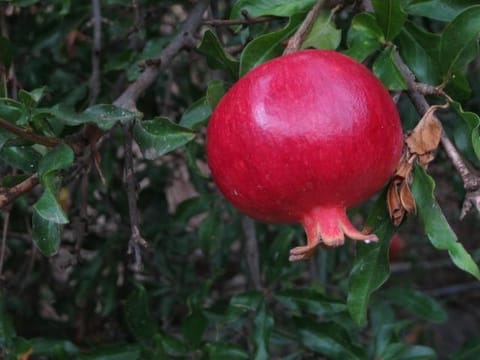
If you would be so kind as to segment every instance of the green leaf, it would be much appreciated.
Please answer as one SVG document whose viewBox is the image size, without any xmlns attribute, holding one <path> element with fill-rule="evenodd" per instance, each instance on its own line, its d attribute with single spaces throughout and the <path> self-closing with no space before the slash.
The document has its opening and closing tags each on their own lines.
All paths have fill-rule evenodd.
<svg viewBox="0 0 480 360">
<path fill-rule="evenodd" d="M 411 0 L 406 2 L 404 8 L 407 13 L 411 15 L 429 17 L 427 18 L 448 22 L 454 19 L 462 11 L 471 6 L 478 4 L 478 0 Z"/>
<path fill-rule="evenodd" d="M 158 117 L 151 120 L 147 120 L 136 123 L 134 127 L 134 138 L 140 147 L 145 158 L 152 160 L 176 149 L 184 145 L 190 141 L 195 137 L 195 133 L 189 129 L 171 122 L 168 118 Z"/>
<path fill-rule="evenodd" d="M 328 298 L 322 293 L 316 289 L 312 288 L 291 288 L 293 289 L 281 290 L 275 294 L 275 297 L 279 302 L 296 312 L 304 311 L 321 316 L 327 316 L 347 311 L 346 305 L 339 301 Z"/>
<path fill-rule="evenodd" d="M 14 48 L 13 47 L 10 41 L 5 37 L 1 35 L 0 36 L 0 64 L 2 64 L 8 69 L 13 59 Z"/>
<path fill-rule="evenodd" d="M 184 337 L 194 349 L 199 347 L 201 343 L 203 335 L 208 325 L 208 320 L 202 312 L 198 310 L 194 310 L 191 314 L 190 313 L 182 323 L 182 333 Z"/>
<path fill-rule="evenodd" d="M 255 352 L 254 359 L 259 360 L 265 359 L 269 358 L 269 350 L 268 352 L 270 337 L 273 328 L 274 322 L 272 315 L 268 311 L 265 302 L 262 302 L 261 306 L 257 312 L 254 322 L 253 341 L 255 348 Z"/>
<path fill-rule="evenodd" d="M 385 192 L 377 201 L 366 223 L 366 227 L 371 227 L 380 240 L 376 243 L 370 244 L 366 244 L 358 242 L 356 245 L 357 253 L 349 280 L 349 289 L 347 301 L 348 310 L 353 319 L 357 324 L 362 325 L 366 322 L 367 309 L 371 294 L 376 290 L 388 279 L 390 271 L 388 256 L 389 247 L 391 238 L 396 230 L 390 219 L 386 206 Z"/>
<path fill-rule="evenodd" d="M 59 186 L 59 182 L 57 176 L 58 171 L 69 167 L 74 162 L 74 154 L 72 149 L 66 144 L 61 144 L 44 156 L 39 163 L 38 170 L 40 182 L 44 188 L 44 192 L 40 198 L 33 207 L 36 213 L 44 219 L 59 224 L 63 224 L 68 223 L 68 219 L 57 200 L 57 195 Z"/>
<path fill-rule="evenodd" d="M 6 299 L 3 293 L 0 291 L 0 348 L 5 347 L 10 347 L 12 339 L 16 336 L 15 330 L 11 319 L 7 311 L 6 304 Z"/>
<path fill-rule="evenodd" d="M 478 360 L 480 357 L 480 338 L 476 337 L 476 338 L 470 340 L 465 344 L 464 344 L 460 350 L 451 356 L 451 360 Z"/>
<path fill-rule="evenodd" d="M 356 346 L 345 329 L 333 322 L 319 322 L 310 318 L 296 318 L 294 322 L 297 331 L 299 335 L 300 342 L 307 348 L 319 354 L 321 354 L 333 359 L 365 359 L 366 355 L 361 347 Z"/>
<path fill-rule="evenodd" d="M 219 80 L 213 80 L 208 83 L 206 99 L 209 106 L 210 106 L 211 110 L 214 110 L 226 91 L 224 82 Z"/>
<path fill-rule="evenodd" d="M 394 54 L 394 46 L 389 46 L 378 56 L 373 65 L 373 71 L 375 74 L 389 90 L 403 90 L 407 89 L 406 81 L 403 76 L 395 61 Z"/>
<path fill-rule="evenodd" d="M 455 101 L 451 103 L 452 108 L 456 111 L 457 115 L 466 123 L 469 128 L 471 132 L 470 138 L 472 143 L 473 149 L 478 159 L 480 159 L 480 135 L 479 131 L 480 123 L 480 117 L 476 113 L 464 111 L 460 103 Z"/>
<path fill-rule="evenodd" d="M 453 75 L 455 71 L 461 70 L 472 60 L 476 57 L 479 51 L 478 41 L 480 30 L 480 5 L 476 5 L 468 8 L 457 16 L 452 22 L 448 24 L 442 34 L 440 44 L 440 60 L 442 72 L 445 80 L 449 81 Z"/>
<path fill-rule="evenodd" d="M 259 307 L 263 300 L 263 294 L 257 291 L 248 291 L 250 292 L 241 293 L 236 295 L 231 298 L 226 312 L 227 319 L 230 321 L 236 320 L 244 315 L 249 312 L 254 311 Z"/>
<path fill-rule="evenodd" d="M 144 287 L 140 284 L 136 284 L 134 289 L 129 296 L 125 304 L 125 318 L 128 326 L 132 334 L 140 341 L 147 341 L 152 340 L 156 332 L 156 325 L 153 317 L 150 311 L 147 293 Z"/>
<path fill-rule="evenodd" d="M 42 87 L 33 90 L 29 92 L 24 90 L 20 90 L 18 96 L 21 102 L 28 108 L 32 108 L 36 106 L 40 101 L 44 95 L 46 87 Z"/>
<path fill-rule="evenodd" d="M 0 159 L 7 164 L 28 174 L 33 174 L 36 170 L 41 156 L 36 150 L 31 147 L 21 146 L 10 146 L 4 147 L 0 150 Z"/>
<path fill-rule="evenodd" d="M 213 31 L 207 30 L 204 34 L 201 42 L 198 46 L 198 50 L 207 56 L 207 61 L 209 66 L 216 69 L 220 69 L 225 70 L 230 73 L 233 78 L 236 78 L 238 74 L 239 63 L 234 57 L 224 51 L 224 49 L 217 36 Z"/>
<path fill-rule="evenodd" d="M 57 359 L 68 359 L 72 358 L 79 353 L 79 349 L 71 341 L 65 340 L 60 340 L 48 338 L 33 338 L 29 340 L 30 346 L 33 350 L 33 355 Z"/>
<path fill-rule="evenodd" d="M 122 344 L 115 344 L 113 345 L 96 346 L 92 352 L 88 352 L 87 354 L 83 354 L 78 357 L 78 360 L 141 360 L 141 352 L 142 348 L 138 345 Z"/>
<path fill-rule="evenodd" d="M 207 101 L 206 97 L 202 97 L 193 103 L 183 114 L 179 123 L 183 127 L 191 129 L 196 130 L 200 128 L 205 125 L 209 118 L 212 112 L 211 108 Z"/>
<path fill-rule="evenodd" d="M 448 223 L 439 206 L 435 199 L 433 191 L 435 184 L 433 180 L 421 167 L 417 166 L 414 171 L 414 180 L 412 185 L 412 189 L 417 205 L 418 214 L 427 235 L 430 241 L 434 247 L 440 250 L 447 250 L 452 260 L 457 267 L 471 274 L 475 277 L 480 280 L 480 272 L 478 266 L 465 249 L 462 244 L 458 242 L 455 234 Z"/>
<path fill-rule="evenodd" d="M 334 24 L 333 19 L 334 12 L 332 10 L 331 13 L 321 12 L 317 18 L 311 30 L 306 38 L 303 42 L 301 46 L 302 49 L 308 48 L 327 49 L 335 49 L 339 46 L 341 39 L 341 30 L 337 29 Z"/>
<path fill-rule="evenodd" d="M 389 41 L 392 40 L 399 34 L 406 19 L 407 15 L 402 8 L 401 0 L 371 0 L 377 16 L 378 23 L 382 29 L 385 36 L 385 40 Z"/>
<path fill-rule="evenodd" d="M 383 33 L 374 15 L 369 13 L 361 13 L 356 15 L 352 20 L 351 26 L 348 31 L 347 43 L 348 49 L 345 53 L 349 56 L 359 61 L 363 61 L 371 54 L 379 49 L 384 39 Z"/>
<path fill-rule="evenodd" d="M 37 211 L 34 211 L 32 217 L 32 238 L 35 244 L 43 255 L 48 256 L 52 256 L 56 254 L 59 248 L 61 240 L 61 225 L 57 223 L 46 220 L 39 215 Z"/>
<path fill-rule="evenodd" d="M 43 111 L 55 117 L 64 124 L 70 126 L 77 126 L 87 124 L 93 124 L 105 131 L 111 128 L 119 122 L 123 124 L 131 122 L 136 118 L 136 114 L 113 105 L 107 104 L 98 104 L 86 109 L 83 113 L 76 113 L 74 109 L 63 104 L 59 104 L 50 109 L 43 109 Z"/>
<path fill-rule="evenodd" d="M 437 355 L 434 350 L 428 347 L 415 345 L 416 346 L 411 346 L 401 343 L 390 343 L 380 357 L 382 359 L 408 360 L 420 360 L 437 359 Z"/>
<path fill-rule="evenodd" d="M 406 310 L 431 322 L 441 323 L 446 321 L 448 317 L 447 313 L 437 301 L 431 297 L 417 290 L 405 288 L 390 288 L 385 293 L 389 301 L 405 310 Z"/>
<path fill-rule="evenodd" d="M 253 40 L 246 46 L 241 55 L 240 62 L 240 77 L 244 76 L 249 71 L 264 62 L 282 54 L 284 48 L 281 42 L 289 37 L 293 34 L 303 18 L 303 16 L 297 16 L 299 15 L 291 17 L 288 23 L 285 27 L 278 31 L 259 36 Z"/>
<path fill-rule="evenodd" d="M 223 219 L 220 216 L 217 211 L 210 211 L 205 219 L 203 219 L 201 223 L 198 231 L 199 241 L 201 248 L 205 256 L 212 256 L 220 247 L 221 240 L 222 240 L 225 228 Z"/>
<path fill-rule="evenodd" d="M 440 41 L 440 36 L 436 34 L 426 32 L 412 22 L 407 21 L 397 39 L 400 54 L 402 58 L 415 75 L 419 81 L 433 85 L 438 85 L 441 81 L 440 71 L 438 61 L 438 49 Z"/>
<path fill-rule="evenodd" d="M 206 345 L 206 349 L 208 354 L 208 360 L 224 360 L 226 359 L 231 360 L 241 360 L 250 359 L 249 355 L 239 346 L 235 344 L 221 343 L 211 343 Z"/>
<path fill-rule="evenodd" d="M 250 16 L 256 16 L 271 15 L 285 17 L 289 17 L 295 14 L 308 12 L 307 11 L 312 7 L 316 0 L 298 0 L 294 1 L 288 0 L 237 0 L 234 4 L 231 13 L 231 18 L 243 18 L 241 11 L 246 10 Z"/>
</svg>

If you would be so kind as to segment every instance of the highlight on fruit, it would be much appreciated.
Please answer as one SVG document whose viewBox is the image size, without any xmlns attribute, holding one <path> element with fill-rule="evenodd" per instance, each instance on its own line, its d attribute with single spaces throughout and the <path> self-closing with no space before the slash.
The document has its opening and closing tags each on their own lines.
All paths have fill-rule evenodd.
<svg viewBox="0 0 480 360">
<path fill-rule="evenodd" d="M 224 96 L 214 111 L 207 129 L 207 157 L 214 181 L 225 197 L 237 208 L 248 216 L 261 221 L 286 224 L 301 223 L 306 231 L 307 243 L 290 250 L 290 261 L 302 260 L 311 257 L 318 246 L 335 247 L 343 244 L 345 237 L 366 242 L 377 241 L 377 235 L 362 233 L 352 225 L 346 214 L 347 208 L 360 204 L 381 189 L 392 176 L 401 157 L 403 144 L 402 128 L 397 110 L 388 92 L 378 79 L 363 65 L 340 53 L 328 50 L 303 50 L 265 62 L 251 71 L 238 81 Z"/>
</svg>

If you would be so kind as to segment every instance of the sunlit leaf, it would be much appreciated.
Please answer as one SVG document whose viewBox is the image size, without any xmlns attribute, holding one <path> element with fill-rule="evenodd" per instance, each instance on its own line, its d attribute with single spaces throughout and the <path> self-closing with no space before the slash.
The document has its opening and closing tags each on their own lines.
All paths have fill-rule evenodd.
<svg viewBox="0 0 480 360">
<path fill-rule="evenodd" d="M 368 56 L 381 47 L 381 44 L 384 40 L 384 35 L 374 15 L 369 13 L 361 13 L 356 15 L 352 20 L 351 26 L 348 31 L 347 42 L 348 48 L 345 52 L 347 55 L 359 61 L 363 61 Z"/>
<path fill-rule="evenodd" d="M 269 15 L 289 17 L 290 16 L 299 13 L 304 13 L 308 11 L 315 2 L 315 0 L 298 0 L 294 1 L 286 0 L 237 0 L 234 4 L 231 13 L 231 18 L 242 18 L 241 11 L 246 10 L 250 16 L 258 16 Z"/>
<path fill-rule="evenodd" d="M 301 48 L 336 49 L 340 43 L 341 37 L 341 30 L 337 29 L 333 21 L 333 12 L 329 14 L 325 12 L 321 12 L 314 23 L 308 35 L 301 45 Z"/>
</svg>

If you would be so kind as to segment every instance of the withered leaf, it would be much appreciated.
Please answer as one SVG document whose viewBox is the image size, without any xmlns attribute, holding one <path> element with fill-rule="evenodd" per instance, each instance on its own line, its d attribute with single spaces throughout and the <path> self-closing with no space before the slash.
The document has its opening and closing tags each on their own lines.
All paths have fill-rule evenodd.
<svg viewBox="0 0 480 360">
<path fill-rule="evenodd" d="M 416 205 L 415 200 L 408 184 L 407 181 L 403 181 L 400 186 L 399 189 L 399 196 L 401 204 L 403 208 L 408 213 L 416 212 Z"/>
<path fill-rule="evenodd" d="M 425 165 L 432 160 L 434 156 L 431 153 L 439 146 L 442 130 L 442 125 L 435 115 L 434 112 L 442 106 L 437 105 L 431 106 L 411 133 L 406 136 L 405 141 L 409 151 L 411 154 L 415 154 L 419 156 L 428 155 L 428 156 L 423 157 L 423 161 L 422 165 Z"/>
<path fill-rule="evenodd" d="M 390 184 L 387 191 L 387 205 L 390 216 L 395 226 L 399 226 L 403 219 L 406 214 L 406 210 L 402 206 L 399 191 L 400 184 L 405 180 L 398 177 L 395 177 L 393 181 Z"/>
</svg>

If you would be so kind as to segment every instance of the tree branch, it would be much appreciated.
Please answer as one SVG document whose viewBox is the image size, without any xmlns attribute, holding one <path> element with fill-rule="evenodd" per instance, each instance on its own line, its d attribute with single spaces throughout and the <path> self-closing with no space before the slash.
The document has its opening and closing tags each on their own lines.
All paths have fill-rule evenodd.
<svg viewBox="0 0 480 360">
<path fill-rule="evenodd" d="M 244 246 L 246 259 L 251 281 L 255 290 L 262 290 L 261 276 L 260 274 L 259 259 L 258 240 L 257 240 L 254 221 L 246 216 L 242 216 L 242 227 L 244 234 L 245 238 L 245 242 Z"/>
<path fill-rule="evenodd" d="M 32 142 L 38 144 L 43 145 L 47 147 L 54 147 L 64 142 L 60 139 L 52 137 L 47 137 L 34 133 L 16 125 L 11 123 L 8 121 L 0 118 L 0 128 L 2 128 L 24 139 Z"/>
<path fill-rule="evenodd" d="M 441 142 L 443 149 L 462 179 L 466 193 L 461 212 L 460 219 L 463 219 L 470 210 L 474 207 L 480 212 L 480 174 L 467 160 L 463 158 L 459 151 L 448 137 L 444 131 L 442 131 Z M 415 82 L 415 77 L 396 50 L 395 55 L 395 60 L 407 83 L 408 89 L 408 94 L 418 112 L 422 115 L 427 112 L 430 107 L 424 96 L 419 90 L 418 83 Z"/>
<path fill-rule="evenodd" d="M 178 33 L 164 50 L 157 57 L 146 63 L 146 68 L 140 75 L 135 82 L 131 83 L 113 104 L 131 111 L 137 111 L 136 106 L 136 102 L 141 95 L 156 79 L 161 70 L 168 66 L 173 59 L 186 45 L 191 44 L 191 38 L 192 34 L 201 24 L 203 15 L 207 8 L 209 0 L 199 0 L 191 12 Z"/>
<path fill-rule="evenodd" d="M 137 205 L 137 187 L 134 168 L 132 146 L 133 148 L 133 135 L 132 133 L 133 129 L 132 125 L 126 124 L 124 127 L 125 149 L 124 179 L 127 189 L 131 234 L 128 247 L 128 253 L 133 254 L 134 260 L 132 267 L 134 271 L 138 272 L 142 270 L 141 246 L 146 248 L 149 244 L 143 238 L 140 233 L 140 214 Z"/>
<path fill-rule="evenodd" d="M 92 72 L 90 80 L 90 87 L 89 104 L 91 105 L 95 104 L 100 91 L 100 66 L 101 56 L 102 34 L 102 26 L 101 9 L 100 0 L 92 0 L 93 26 L 93 35 L 92 68 Z"/>
<path fill-rule="evenodd" d="M 301 25 L 294 35 L 290 38 L 284 51 L 283 56 L 294 52 L 300 49 L 301 45 L 305 39 L 308 35 L 314 23 L 317 18 L 323 4 L 325 0 L 318 0 L 316 4 L 312 8 L 309 12 Z"/>
<path fill-rule="evenodd" d="M 0 209 L 9 204 L 14 200 L 25 193 L 29 191 L 39 183 L 38 174 L 35 173 L 28 178 L 22 182 L 4 191 L 0 191 Z"/>
</svg>

